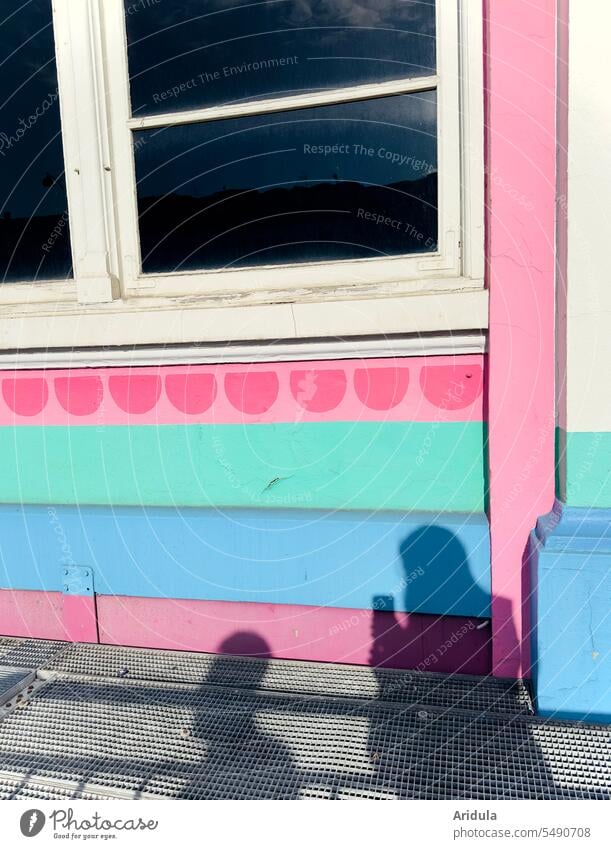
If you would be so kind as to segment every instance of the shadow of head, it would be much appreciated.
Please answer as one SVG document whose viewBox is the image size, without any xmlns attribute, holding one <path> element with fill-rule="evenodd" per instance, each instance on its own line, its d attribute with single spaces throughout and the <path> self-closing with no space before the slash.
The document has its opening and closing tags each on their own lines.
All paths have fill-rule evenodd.
<svg viewBox="0 0 611 849">
<path fill-rule="evenodd" d="M 489 589 L 483 585 L 483 581 L 488 579 L 488 575 L 478 575 L 462 543 L 452 531 L 437 525 L 423 525 L 410 534 L 401 544 L 399 550 L 404 572 L 403 578 L 405 609 L 418 612 L 489 617 L 490 597 Z"/>
<path fill-rule="evenodd" d="M 218 655 L 214 660 L 206 680 L 207 685 L 236 687 L 246 689 L 257 689 L 261 684 L 266 673 L 268 665 L 267 661 L 272 655 L 268 644 L 262 637 L 252 632 L 245 631 L 234 633 L 223 641 L 217 649 Z"/>
</svg>

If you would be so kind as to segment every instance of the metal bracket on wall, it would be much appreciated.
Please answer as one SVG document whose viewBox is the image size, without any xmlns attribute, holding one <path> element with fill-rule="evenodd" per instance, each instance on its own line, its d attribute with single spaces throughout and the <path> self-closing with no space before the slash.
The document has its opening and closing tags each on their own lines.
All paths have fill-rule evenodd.
<svg viewBox="0 0 611 849">
<path fill-rule="evenodd" d="M 63 567 L 61 576 L 62 586 L 62 593 L 65 595 L 90 596 L 94 596 L 94 590 L 93 571 L 90 567 L 78 566 L 71 566 L 67 567 Z"/>
<path fill-rule="evenodd" d="M 61 567 L 61 584 L 63 599 L 63 623 L 65 634 L 65 639 L 71 642 L 98 642 L 97 612 L 94 588 L 94 576 L 92 567 L 70 565 Z"/>
</svg>

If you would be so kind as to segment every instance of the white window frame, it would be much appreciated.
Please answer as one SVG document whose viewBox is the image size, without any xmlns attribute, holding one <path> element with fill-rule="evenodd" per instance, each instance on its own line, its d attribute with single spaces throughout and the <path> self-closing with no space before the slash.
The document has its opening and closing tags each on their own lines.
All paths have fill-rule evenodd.
<svg viewBox="0 0 611 849">
<path fill-rule="evenodd" d="M 5 284 L 0 289 L 0 348 L 151 344 L 305 338 L 478 330 L 487 328 L 487 295 L 484 284 L 483 56 L 481 7 L 467 0 L 437 0 L 437 72 L 435 76 L 351 87 L 329 92 L 276 98 L 242 107 L 224 106 L 139 118 L 130 116 L 126 34 L 123 0 L 52 0 L 74 272 L 74 281 Z M 151 275 L 140 274 L 138 219 L 132 131 L 175 123 L 191 123 L 214 117 L 230 117 L 431 89 L 438 90 L 439 251 L 394 257 Z"/>
</svg>

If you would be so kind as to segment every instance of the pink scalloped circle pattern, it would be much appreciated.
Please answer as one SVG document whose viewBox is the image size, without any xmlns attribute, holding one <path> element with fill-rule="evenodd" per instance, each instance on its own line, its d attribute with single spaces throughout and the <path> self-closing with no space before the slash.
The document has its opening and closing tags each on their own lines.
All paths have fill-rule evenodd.
<svg viewBox="0 0 611 849">
<path fill-rule="evenodd" d="M 154 408 L 160 398 L 162 385 L 160 375 L 118 375 L 109 377 L 109 391 L 117 406 L 124 411 L 133 414 L 143 414 Z"/>
<path fill-rule="evenodd" d="M 356 369 L 354 375 L 354 386 L 358 399 L 368 408 L 380 411 L 389 410 L 397 406 L 405 397 L 409 383 L 409 368 L 383 367 L 381 368 L 366 368 Z"/>
<path fill-rule="evenodd" d="M 185 414 L 192 415 L 201 414 L 210 408 L 217 396 L 217 385 L 215 377 L 212 373 L 174 373 L 166 375 L 165 382 L 165 388 L 168 398 L 174 407 Z"/>
<path fill-rule="evenodd" d="M 97 376 L 71 376 L 55 378 L 54 383 L 55 394 L 62 408 L 72 415 L 79 416 L 91 415 L 97 411 L 102 401 L 104 390 L 102 380 Z"/>
<path fill-rule="evenodd" d="M 472 405 L 482 392 L 483 388 L 483 371 L 480 365 L 442 365 L 440 366 L 426 366 L 421 369 L 420 378 L 420 384 L 424 395 L 429 402 L 439 408 L 450 410 L 463 409 Z"/>
<path fill-rule="evenodd" d="M 346 392 L 347 382 L 345 371 L 339 369 L 327 370 L 292 370 L 290 377 L 290 384 L 293 397 L 302 408 L 310 412 L 326 412 L 336 408 L 342 401 Z"/>
<path fill-rule="evenodd" d="M 159 417 L 173 421 L 171 408 L 187 416 L 202 416 L 220 400 L 218 413 L 221 418 L 235 419 L 228 406 L 247 416 L 258 416 L 268 413 L 276 403 L 278 420 L 292 420 L 296 405 L 313 415 L 360 416 L 356 400 L 366 409 L 378 412 L 391 411 L 405 400 L 411 385 L 410 371 L 414 372 L 414 365 L 367 364 L 328 368 L 302 363 L 302 367 L 260 370 L 256 368 L 224 372 L 211 368 L 203 370 L 186 368 L 174 370 L 92 373 L 91 371 L 54 373 L 45 376 L 24 374 L 2 378 L 2 394 L 7 407 L 17 416 L 32 419 L 48 406 L 52 389 L 55 403 L 50 405 L 47 414 L 55 422 L 61 407 L 69 416 L 85 418 L 94 414 L 103 403 L 105 390 L 109 392 L 118 410 L 129 414 L 142 415 L 154 410 L 159 403 Z M 431 364 L 418 368 L 420 387 L 423 395 L 431 405 L 449 412 L 473 408 L 483 391 L 483 369 L 481 364 L 465 362 Z M 413 398 L 414 407 L 405 408 L 405 415 L 426 415 L 426 409 Z M 284 374 L 288 379 L 287 394 L 280 397 L 280 378 Z M 122 417 L 109 411 L 114 423 L 121 423 Z M 167 402 L 160 401 L 164 387 Z"/>
<path fill-rule="evenodd" d="M 265 372 L 243 372 L 226 374 L 224 383 L 226 396 L 233 407 L 241 412 L 253 415 L 265 413 L 275 403 L 279 389 L 279 382 L 276 372 L 267 371 Z"/>
<path fill-rule="evenodd" d="M 47 404 L 49 395 L 47 383 L 44 378 L 5 378 L 2 382 L 2 391 L 4 400 L 9 408 L 18 415 L 30 417 L 39 414 Z"/>
</svg>

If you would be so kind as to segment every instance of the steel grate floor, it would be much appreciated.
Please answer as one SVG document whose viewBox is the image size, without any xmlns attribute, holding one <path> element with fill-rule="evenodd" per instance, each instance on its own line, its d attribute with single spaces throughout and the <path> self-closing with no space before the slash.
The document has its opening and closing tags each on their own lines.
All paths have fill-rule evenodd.
<svg viewBox="0 0 611 849">
<path fill-rule="evenodd" d="M 90 675 L 131 680 L 202 684 L 298 694 L 309 694 L 385 701 L 424 706 L 450 707 L 476 711 L 490 711 L 512 715 L 533 712 L 529 691 L 523 682 L 459 675 L 446 675 L 344 665 L 270 659 L 222 656 L 173 651 L 150 651 L 103 645 L 71 645 L 58 656 L 53 657 L 43 668 L 65 674 Z"/>
<path fill-rule="evenodd" d="M 97 799 L 120 798 L 125 797 L 114 796 L 106 789 L 88 789 L 78 782 L 56 783 L 43 780 L 37 780 L 30 777 L 0 773 L 0 801 L 26 799 L 52 800 L 63 799 L 86 799 L 93 800 Z"/>
<path fill-rule="evenodd" d="M 68 647 L 68 643 L 59 641 L 52 641 L 7 637 L 0 637 L 0 666 L 13 666 L 31 668 L 37 668 Z"/>
<path fill-rule="evenodd" d="M 0 707 L 4 704 L 28 685 L 34 677 L 34 673 L 31 670 L 0 666 Z"/>
<path fill-rule="evenodd" d="M 24 708 L 10 710 L 0 722 L 0 798 L 74 798 L 297 799 L 301 798 L 444 799 L 611 799 L 611 727 L 540 720 L 530 715 L 527 689 L 485 679 L 370 670 L 360 668 L 96 646 L 59 646 L 38 674 L 39 679 Z"/>
</svg>

